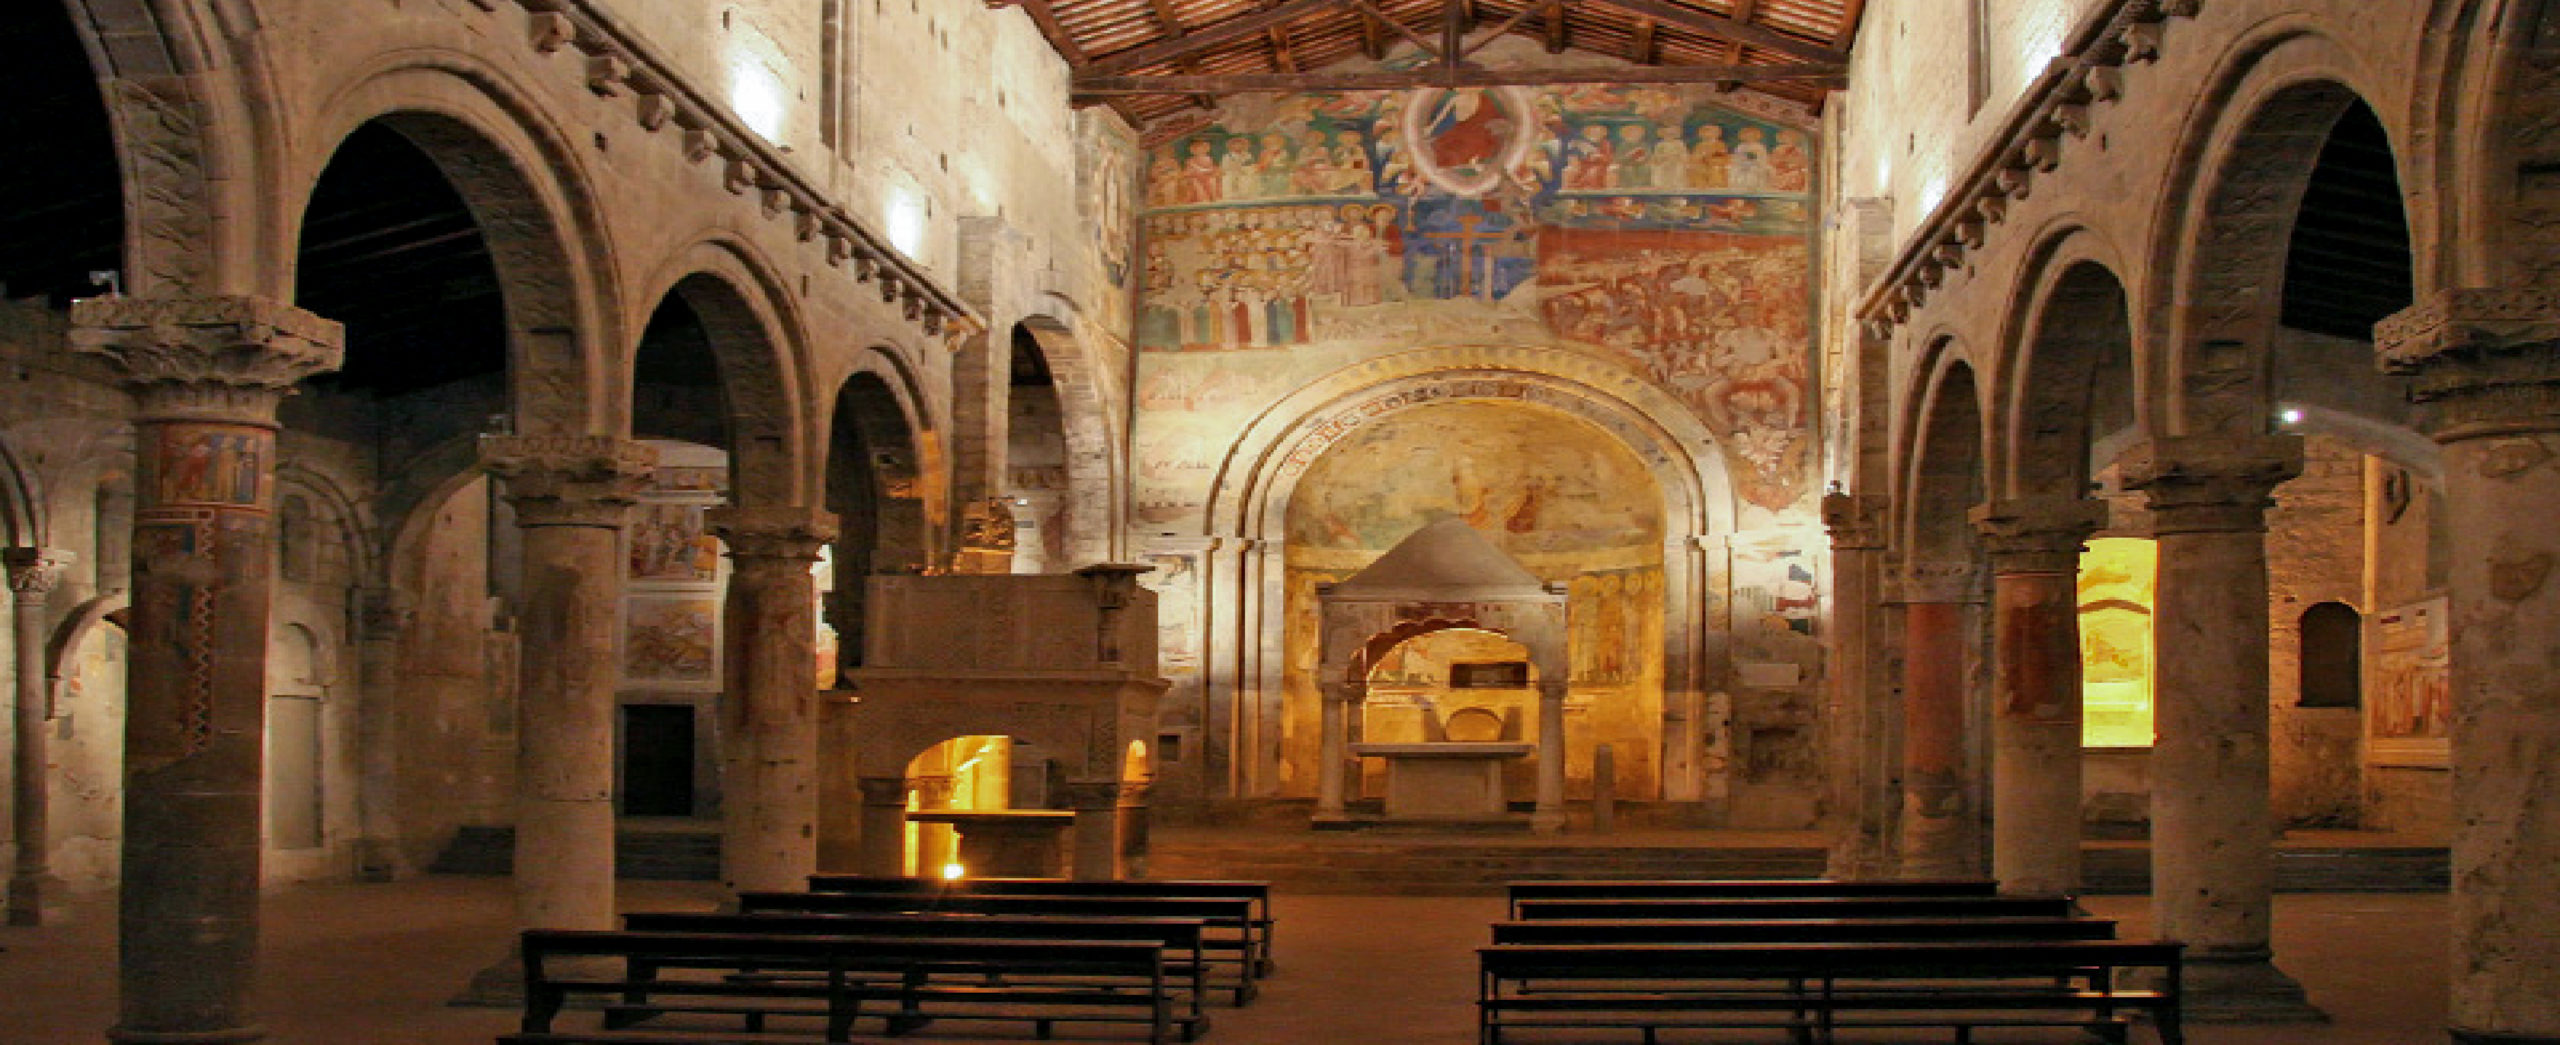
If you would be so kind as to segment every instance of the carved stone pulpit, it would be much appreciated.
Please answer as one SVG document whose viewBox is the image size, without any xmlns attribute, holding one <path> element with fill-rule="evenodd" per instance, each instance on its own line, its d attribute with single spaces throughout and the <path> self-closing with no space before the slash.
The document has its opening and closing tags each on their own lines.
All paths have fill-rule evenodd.
<svg viewBox="0 0 2560 1045">
<path fill-rule="evenodd" d="M 1074 818 L 1072 874 L 1079 879 L 1120 878 L 1123 837 L 1138 838 L 1158 704 L 1169 683 L 1158 674 L 1156 595 L 1135 583 L 1148 565 L 1100 564 L 1066 575 L 877 576 L 869 578 L 865 665 L 848 673 L 857 696 L 848 709 L 863 808 L 860 830 L 861 873 L 900 874 L 904 859 L 906 767 L 919 752 L 954 736 L 1003 735 L 1033 746 L 1061 769 Z"/>
</svg>

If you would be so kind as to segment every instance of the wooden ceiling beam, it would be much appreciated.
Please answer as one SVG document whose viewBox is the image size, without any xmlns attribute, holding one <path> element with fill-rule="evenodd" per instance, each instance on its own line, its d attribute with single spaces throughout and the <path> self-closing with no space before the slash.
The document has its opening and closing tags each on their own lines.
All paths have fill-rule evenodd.
<svg viewBox="0 0 2560 1045">
<path fill-rule="evenodd" d="M 1531 3 L 1524 3 L 1520 9 L 1513 14 L 1490 33 L 1484 35 L 1462 51 L 1461 57 L 1473 54 L 1507 35 L 1524 22 L 1527 17 L 1539 9 L 1538 5 Z"/>
<path fill-rule="evenodd" d="M 1549 0 L 1544 17 L 1545 25 L 1545 50 L 1550 54 L 1562 53 L 1569 46 L 1568 27 L 1564 0 Z"/>
<path fill-rule="evenodd" d="M 1637 64 L 1650 66 L 1657 64 L 1655 53 L 1655 43 L 1656 23 L 1650 18 L 1640 18 L 1635 21 L 1631 38 L 1629 60 Z"/>
<path fill-rule="evenodd" d="M 989 0 L 989 7 L 1017 5 L 1030 17 L 1048 44 L 1074 69 L 1082 69 L 1090 58 L 1056 16 L 1049 0 Z"/>
<path fill-rule="evenodd" d="M 1350 0 L 1355 7 L 1373 17 L 1386 26 L 1393 29 L 1423 52 L 1436 58 L 1440 57 L 1440 53 L 1434 44 L 1420 36 L 1416 31 L 1395 19 L 1379 8 L 1370 0 Z"/>
<path fill-rule="evenodd" d="M 1653 19 L 1664 24 L 1700 33 L 1712 37 L 1790 56 L 1807 62 L 1824 64 L 1845 63 L 1848 57 L 1846 51 L 1807 42 L 1760 26 L 1743 23 L 1731 18 L 1664 0 L 1590 0 L 1597 3 Z"/>
<path fill-rule="evenodd" d="M 1383 29 L 1378 18 L 1367 12 L 1355 12 L 1355 16 L 1360 24 L 1362 38 L 1361 47 L 1364 57 L 1372 61 L 1378 61 L 1385 57 L 1386 50 Z"/>
<path fill-rule="evenodd" d="M 1425 69 L 1271 74 L 1156 76 L 1077 76 L 1070 89 L 1081 101 L 1094 102 L 1117 96 L 1140 94 L 1256 93 L 1359 90 L 1392 90 L 1419 87 L 1472 87 L 1599 83 L 1659 84 L 1807 82 L 1829 87 L 1844 85 L 1848 68 L 1842 63 L 1804 63 L 1783 65 L 1680 65 L 1570 69 L 1502 69 L 1430 67 Z"/>
<path fill-rule="evenodd" d="M 1757 15 L 1760 0 L 1736 0 L 1729 15 L 1734 21 L 1747 25 L 1752 24 Z M 1739 41 L 1729 41 L 1728 59 L 1738 64 L 1742 59 L 1742 53 L 1745 45 Z"/>
<path fill-rule="evenodd" d="M 1337 6 L 1338 0 L 1288 0 L 1280 5 L 1187 31 L 1170 18 L 1170 5 L 1163 0 L 1154 0 L 1156 11 L 1169 36 L 1165 40 L 1109 55 L 1089 62 L 1081 71 L 1104 76 L 1118 75 L 1139 68 L 1193 56 L 1232 41 L 1256 35 L 1309 14 Z"/>
<path fill-rule="evenodd" d="M 1847 0 L 1842 21 L 1833 41 L 1833 48 L 1844 53 L 1850 48 L 1858 30 L 1867 0 Z"/>
</svg>

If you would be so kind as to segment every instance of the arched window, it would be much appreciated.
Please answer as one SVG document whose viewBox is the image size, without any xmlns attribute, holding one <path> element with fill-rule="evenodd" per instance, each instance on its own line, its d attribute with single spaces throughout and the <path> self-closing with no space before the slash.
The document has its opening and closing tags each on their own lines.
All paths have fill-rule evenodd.
<svg viewBox="0 0 2560 1045">
<path fill-rule="evenodd" d="M 2307 609 L 2300 618 L 2300 657 L 2299 706 L 2309 708 L 2356 708 L 2361 706 L 2361 615 L 2343 602 L 2321 602 Z"/>
</svg>

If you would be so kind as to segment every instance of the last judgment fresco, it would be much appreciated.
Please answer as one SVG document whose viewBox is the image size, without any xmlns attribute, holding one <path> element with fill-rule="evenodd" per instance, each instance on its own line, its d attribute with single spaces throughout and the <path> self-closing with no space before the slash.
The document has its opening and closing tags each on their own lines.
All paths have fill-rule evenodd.
<svg viewBox="0 0 2560 1045">
<path fill-rule="evenodd" d="M 1380 349 L 1434 344 L 1539 343 L 1579 346 L 1641 373 L 1694 409 L 1724 443 L 1737 493 L 1745 503 L 1780 512 L 1807 498 L 1811 144 L 1806 130 L 1713 105 L 1710 88 L 1605 86 L 1305 94 L 1231 102 L 1217 122 L 1155 145 L 1146 156 L 1137 343 L 1146 354 L 1140 396 L 1151 410 L 1210 410 L 1267 403 L 1316 375 Z M 1171 420 L 1141 436 L 1156 473 L 1141 476 L 1140 516 L 1161 523 L 1186 513 L 1217 426 Z"/>
</svg>

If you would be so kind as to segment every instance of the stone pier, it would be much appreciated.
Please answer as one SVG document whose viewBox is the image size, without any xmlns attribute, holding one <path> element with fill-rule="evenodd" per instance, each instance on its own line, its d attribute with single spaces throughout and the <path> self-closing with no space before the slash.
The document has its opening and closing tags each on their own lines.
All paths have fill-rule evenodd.
<svg viewBox="0 0 2560 1045">
<path fill-rule="evenodd" d="M 1823 499 L 1824 519 L 1832 540 L 1832 594 L 1823 729 L 1832 772 L 1825 776 L 1826 877 L 1845 879 L 1881 878 L 1890 874 L 1898 796 L 1889 785 L 1898 756 L 1898 714 L 1880 645 L 1885 548 L 1885 503 L 1880 497 L 1831 493 Z"/>
<path fill-rule="evenodd" d="M 0 551 L 12 597 L 14 671 L 12 765 L 14 858 L 6 896 L 6 921 L 13 926 L 40 926 L 48 920 L 47 906 L 59 901 L 59 885 L 50 871 L 50 828 L 48 783 L 50 698 L 46 681 L 46 648 L 51 618 L 48 602 L 72 556 L 68 551 L 29 547 Z"/>
<path fill-rule="evenodd" d="M 336 369 L 343 356 L 341 325 L 272 300 L 244 296 L 176 299 L 104 297 L 79 301 L 72 310 L 74 346 L 113 365 L 136 397 L 136 485 L 119 916 L 120 1020 L 107 1036 L 121 1043 L 233 1043 L 265 1038 L 251 1012 L 257 958 L 268 634 L 275 539 L 272 520 L 279 402 L 304 377 Z"/>
<path fill-rule="evenodd" d="M 822 513 L 796 508 L 728 508 L 712 510 L 707 524 L 725 543 L 735 567 L 729 579 L 724 614 L 724 691 L 722 695 L 723 797 L 722 881 L 733 891 L 797 891 L 817 868 L 818 730 L 814 564 L 822 547 L 833 539 L 833 520 Z"/>
<path fill-rule="evenodd" d="M 1968 877 L 1980 873 L 1980 829 L 1966 749 L 1967 675 L 1966 656 L 1971 608 L 1982 600 L 1979 568 L 1967 562 L 1907 563 L 1900 583 L 1905 628 L 1902 847 L 1895 873 L 1906 878 Z"/>
<path fill-rule="evenodd" d="M 2440 293 L 2377 326 L 2376 341 L 2386 367 L 2416 376 L 2412 392 L 2426 429 L 2443 446 L 2449 543 L 2459 549 L 2448 584 L 2453 625 L 2451 762 L 2454 815 L 2450 1031 L 2460 1045 L 2560 1043 L 2560 881 L 2549 870 L 2560 858 L 2560 815 L 2555 815 L 2551 776 L 2560 759 L 2560 579 L 2553 576 L 2560 552 L 2560 372 L 2560 292 L 2466 290 Z"/>
<path fill-rule="evenodd" d="M 515 874 L 519 920 L 525 928 L 606 929 L 615 923 L 613 743 L 619 667 L 615 635 L 624 566 L 619 539 L 638 489 L 654 468 L 655 453 L 642 443 L 599 436 L 485 436 L 481 450 L 485 467 L 500 480 L 523 534 L 523 605 L 520 616 L 522 646 Z"/>
<path fill-rule="evenodd" d="M 2050 497 L 1993 502 L 1973 511 L 1993 573 L 1992 760 L 1992 871 L 2004 893 L 2071 894 L 2079 891 L 2082 777 L 2082 681 L 2077 604 L 2078 560 L 2087 540 L 2106 520 L 2106 504 L 2079 498 Z"/>
<path fill-rule="evenodd" d="M 2271 807 L 2267 564 L 2263 534 L 2272 489 L 2301 471 L 2304 449 L 2297 435 L 2163 437 L 2128 451 L 2119 465 L 2127 486 L 2147 494 L 2159 555 L 2154 625 L 2159 650 L 2155 695 L 2156 741 L 2153 752 L 2153 907 L 2161 935 L 2186 942 L 2187 1016 L 2205 1022 L 2290 1022 L 2323 1020 L 2296 982 L 2274 965 L 2270 933 L 2274 824 Z"/>
</svg>

